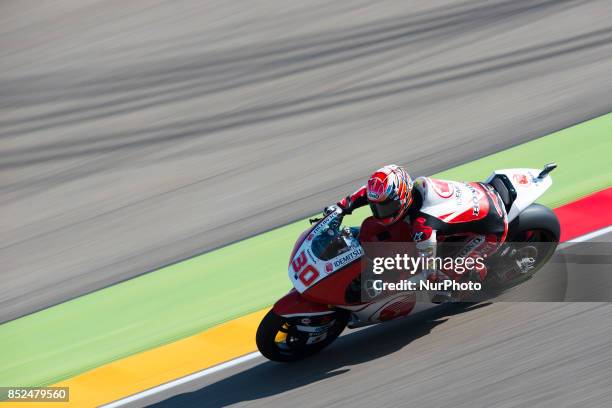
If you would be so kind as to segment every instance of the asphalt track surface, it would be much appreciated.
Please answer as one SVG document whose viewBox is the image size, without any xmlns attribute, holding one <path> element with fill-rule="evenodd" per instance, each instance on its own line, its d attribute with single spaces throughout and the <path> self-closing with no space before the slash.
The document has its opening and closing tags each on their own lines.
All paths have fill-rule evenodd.
<svg viewBox="0 0 612 408">
<path fill-rule="evenodd" d="M 612 3 L 608 1 L 404 1 L 306 2 L 262 1 L 247 7 L 236 1 L 151 1 L 109 2 L 86 0 L 61 0 L 53 2 L 3 2 L 0 6 L 0 260 L 0 322 L 5 321 L 312 214 L 356 188 L 372 170 L 389 161 L 407 165 L 415 176 L 435 172 L 612 111 Z"/>
<path fill-rule="evenodd" d="M 487 302 L 474 305 L 444 305 L 407 318 L 361 330 L 349 330 L 325 351 L 309 359 L 291 364 L 275 363 L 259 358 L 182 385 L 127 406 L 155 404 L 156 408 L 245 406 L 252 407 L 394 407 L 403 406 L 428 408 L 457 407 L 471 408 L 476 407 L 609 407 L 612 403 L 612 303 L 584 302 L 602 287 L 607 292 L 601 299 L 611 300 L 612 286 L 609 252 L 612 232 L 592 240 L 601 243 L 595 251 L 589 245 L 579 244 L 564 250 L 573 258 L 568 265 L 568 285 L 558 299 L 583 300 L 583 302 Z M 595 264 L 583 256 L 595 253 L 608 256 L 604 262 Z M 539 274 L 525 286 L 541 286 L 548 278 Z"/>
</svg>

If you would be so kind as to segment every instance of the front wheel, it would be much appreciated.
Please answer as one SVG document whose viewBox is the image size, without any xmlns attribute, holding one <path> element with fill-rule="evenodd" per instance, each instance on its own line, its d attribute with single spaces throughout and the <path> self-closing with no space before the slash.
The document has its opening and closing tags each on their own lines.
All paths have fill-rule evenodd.
<svg viewBox="0 0 612 408">
<path fill-rule="evenodd" d="M 295 317 L 287 318 L 278 315 L 270 310 L 260 323 L 256 335 L 256 344 L 262 355 L 272 361 L 287 362 L 298 360 L 318 352 L 333 342 L 343 331 L 348 321 L 348 315 L 339 311 L 327 315 Z"/>
</svg>

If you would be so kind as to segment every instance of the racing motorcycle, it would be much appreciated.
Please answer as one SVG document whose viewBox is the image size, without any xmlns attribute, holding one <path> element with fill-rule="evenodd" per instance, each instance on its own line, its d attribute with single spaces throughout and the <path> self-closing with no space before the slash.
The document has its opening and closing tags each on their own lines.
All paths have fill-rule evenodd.
<svg viewBox="0 0 612 408">
<path fill-rule="evenodd" d="M 355 295 L 362 270 L 362 260 L 365 254 L 360 237 L 360 227 L 341 227 L 342 212 L 338 207 L 323 217 L 310 220 L 312 225 L 299 236 L 290 255 L 288 274 L 293 286 L 292 290 L 276 302 L 260 323 L 256 335 L 256 344 L 262 355 L 273 361 L 288 362 L 309 356 L 321 350 L 333 342 L 346 327 L 354 328 L 386 321 L 409 315 L 417 310 L 414 293 L 404 292 L 376 298 L 372 300 Z M 545 206 L 534 203 L 553 183 L 549 173 L 557 167 L 552 163 L 546 165 L 543 170 L 525 168 L 497 170 L 485 181 L 499 196 L 505 207 L 508 223 L 507 239 L 496 253 L 483 284 L 494 290 L 512 287 L 530 279 L 547 261 L 553 254 L 560 238 L 560 225 L 555 213 Z M 538 247 L 537 243 L 548 243 Z"/>
</svg>

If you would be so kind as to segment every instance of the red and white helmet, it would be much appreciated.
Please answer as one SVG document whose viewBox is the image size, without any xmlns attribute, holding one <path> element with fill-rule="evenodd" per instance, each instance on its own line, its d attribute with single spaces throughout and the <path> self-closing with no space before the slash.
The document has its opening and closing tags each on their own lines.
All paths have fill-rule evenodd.
<svg viewBox="0 0 612 408">
<path fill-rule="evenodd" d="M 367 183 L 367 189 L 366 194 L 373 214 L 380 224 L 385 225 L 389 225 L 395 222 L 403 216 L 412 202 L 412 189 L 413 183 L 411 177 L 404 168 L 396 165 L 388 165 L 381 168 L 372 174 Z"/>
</svg>

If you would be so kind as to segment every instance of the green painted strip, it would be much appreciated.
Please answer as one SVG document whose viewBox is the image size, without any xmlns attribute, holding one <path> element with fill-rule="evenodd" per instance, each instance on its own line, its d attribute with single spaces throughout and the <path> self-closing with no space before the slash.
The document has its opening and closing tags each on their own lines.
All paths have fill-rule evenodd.
<svg viewBox="0 0 612 408">
<path fill-rule="evenodd" d="M 53 383 L 117 359 L 188 336 L 225 321 L 268 306 L 289 288 L 286 269 L 289 252 L 297 236 L 308 225 L 304 220 L 191 259 L 4 324 L 0 326 L 0 385 L 34 386 Z M 548 205 L 556 206 L 592 192 L 612 185 L 612 168 L 608 157 L 612 151 L 612 113 L 596 119 L 441 173 L 435 176 L 446 178 L 472 180 L 484 179 L 493 169 L 508 167 L 538 167 L 555 160 L 560 166 L 553 174 L 554 186 L 541 202 Z M 367 213 L 367 208 L 346 219 L 346 224 L 358 224 Z"/>
</svg>

